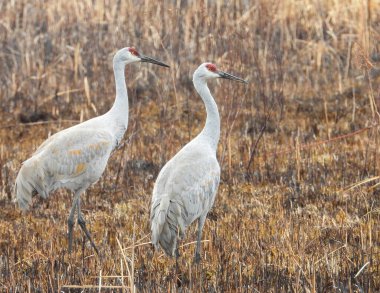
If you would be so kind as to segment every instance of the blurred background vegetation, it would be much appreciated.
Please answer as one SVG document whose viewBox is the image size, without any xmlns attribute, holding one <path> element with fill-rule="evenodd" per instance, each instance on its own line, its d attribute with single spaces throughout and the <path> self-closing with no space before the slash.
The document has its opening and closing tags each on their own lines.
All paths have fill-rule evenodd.
<svg viewBox="0 0 380 293">
<path fill-rule="evenodd" d="M 380 262 L 379 169 L 379 116 L 380 96 L 379 79 L 380 2 L 375 0 L 231 1 L 135 1 L 83 0 L 72 1 L 13 0 L 0 2 L 0 233 L 0 289 L 6 292 L 96 292 L 154 291 L 269 292 L 378 292 L 380 288 Z M 75 231 L 75 253 L 67 255 L 66 222 L 72 196 L 65 190 L 56 191 L 47 201 L 37 199 L 32 210 L 23 215 L 12 202 L 13 183 L 21 164 L 50 135 L 62 129 L 106 112 L 112 105 L 115 93 L 111 59 L 117 49 L 133 45 L 141 52 L 170 64 L 170 71 L 145 64 L 127 66 L 126 73 L 130 104 L 130 120 L 124 143 L 113 155 L 101 180 L 83 196 L 83 207 L 90 231 L 105 256 L 101 260 L 96 257 L 78 227 Z M 204 108 L 192 85 L 192 72 L 205 61 L 214 62 L 220 69 L 250 80 L 248 85 L 216 81 L 209 85 L 218 104 L 222 120 L 222 129 L 218 155 L 222 170 L 222 179 L 215 205 L 205 225 L 202 264 L 198 267 L 192 265 L 194 230 L 187 234 L 177 269 L 174 261 L 154 252 L 149 243 L 149 207 L 153 183 L 162 165 L 203 128 L 205 117 Z"/>
</svg>

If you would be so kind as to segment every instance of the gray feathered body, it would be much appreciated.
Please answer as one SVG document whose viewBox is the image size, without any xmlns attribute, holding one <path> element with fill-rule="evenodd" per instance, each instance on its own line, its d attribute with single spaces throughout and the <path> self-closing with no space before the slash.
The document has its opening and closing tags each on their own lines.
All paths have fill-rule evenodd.
<svg viewBox="0 0 380 293">
<path fill-rule="evenodd" d="M 128 112 L 129 108 L 124 69 L 126 64 L 136 61 L 136 56 L 132 58 L 128 47 L 120 50 L 115 54 L 113 62 L 116 90 L 116 97 L 113 105 L 107 113 L 56 133 L 45 141 L 29 159 L 24 162 L 17 176 L 15 186 L 15 195 L 21 209 L 27 209 L 31 202 L 33 194 L 37 193 L 46 198 L 50 192 L 58 188 L 63 187 L 71 190 L 78 196 L 99 179 L 104 171 L 111 153 L 122 138 L 127 128 L 128 122 Z M 72 212 L 77 204 L 73 203 Z"/>
<path fill-rule="evenodd" d="M 165 165 L 158 176 L 154 187 L 151 208 L 151 221 L 152 243 L 158 248 L 160 245 L 169 256 L 174 256 L 178 238 L 182 238 L 186 230 L 194 221 L 203 216 L 205 217 L 213 205 L 220 178 L 220 167 L 216 157 L 216 151 L 211 147 L 207 141 L 203 141 L 201 136 L 199 136 L 188 144 Z"/>
<path fill-rule="evenodd" d="M 23 163 L 16 179 L 15 188 L 15 193 L 16 199 L 21 209 L 26 210 L 30 205 L 32 200 L 32 196 L 36 193 L 45 198 L 49 195 L 50 192 L 58 188 L 64 187 L 74 192 L 86 189 L 100 178 L 106 166 L 110 154 L 124 134 L 126 127 L 126 122 L 116 119 L 113 110 L 105 114 L 59 132 L 53 135 L 44 142 L 29 159 Z"/>
</svg>

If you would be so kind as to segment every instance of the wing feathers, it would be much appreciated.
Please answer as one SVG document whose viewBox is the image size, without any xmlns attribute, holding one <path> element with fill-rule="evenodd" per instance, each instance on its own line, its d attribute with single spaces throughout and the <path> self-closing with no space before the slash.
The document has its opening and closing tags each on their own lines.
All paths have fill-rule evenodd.
<svg viewBox="0 0 380 293">
<path fill-rule="evenodd" d="M 96 129 L 91 129 L 71 128 L 58 133 L 52 136 L 43 143 L 37 150 L 31 158 L 24 162 L 17 176 L 15 187 L 15 195 L 21 209 L 27 209 L 31 202 L 33 193 L 36 192 L 41 196 L 45 198 L 48 196 L 49 192 L 58 187 L 62 184 L 66 184 L 89 170 L 93 173 L 89 183 L 94 183 L 101 175 L 108 160 L 108 158 L 115 144 L 113 136 L 107 131 Z M 79 182 L 74 186 L 78 187 L 78 184 L 84 184 L 84 182 Z M 71 189 L 71 186 L 64 186 Z"/>
<path fill-rule="evenodd" d="M 194 221 L 202 215 L 207 214 L 214 202 L 216 192 L 219 184 L 220 172 L 220 168 L 215 156 L 210 155 L 205 157 L 203 152 L 193 152 L 191 153 L 186 150 L 183 154 L 179 153 L 168 162 L 161 171 L 155 184 L 153 193 L 151 215 L 151 222 L 152 242 L 157 249 L 160 245 L 168 256 L 174 256 L 178 238 L 182 238 L 187 227 Z"/>
<path fill-rule="evenodd" d="M 181 206 L 179 205 L 177 201 L 171 200 L 169 196 L 163 196 L 158 202 L 153 205 L 151 215 L 151 222 L 152 242 L 157 249 L 160 245 L 169 256 L 174 256 L 175 251 L 178 237 L 182 238 L 184 232 L 186 228 L 183 219 Z"/>
<path fill-rule="evenodd" d="M 46 198 L 50 192 L 49 188 L 50 182 L 50 177 L 40 164 L 36 164 L 36 159 L 32 157 L 32 158 L 24 162 L 20 170 L 16 179 L 15 188 L 15 193 L 16 199 L 21 209 L 25 210 L 29 208 L 33 196 L 35 192 L 39 193 L 42 197 Z"/>
</svg>

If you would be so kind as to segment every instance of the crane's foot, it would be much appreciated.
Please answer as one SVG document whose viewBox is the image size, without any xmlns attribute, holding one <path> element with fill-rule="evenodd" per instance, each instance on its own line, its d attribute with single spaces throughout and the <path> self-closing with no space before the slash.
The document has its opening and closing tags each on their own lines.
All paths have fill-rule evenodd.
<svg viewBox="0 0 380 293">
<path fill-rule="evenodd" d="M 97 255 L 100 256 L 99 253 L 99 252 L 94 242 L 93 241 L 91 236 L 86 226 L 86 223 L 81 213 L 79 211 L 78 216 L 78 223 L 81 228 L 90 242 L 92 247 L 93 247 Z"/>
</svg>

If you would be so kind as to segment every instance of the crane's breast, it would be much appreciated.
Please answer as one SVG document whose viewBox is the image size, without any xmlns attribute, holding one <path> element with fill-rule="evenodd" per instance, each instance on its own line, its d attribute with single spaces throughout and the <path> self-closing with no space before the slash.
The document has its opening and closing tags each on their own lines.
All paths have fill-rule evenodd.
<svg viewBox="0 0 380 293">
<path fill-rule="evenodd" d="M 184 209 L 183 214 L 186 215 L 186 220 L 187 226 L 203 213 L 207 212 L 213 205 L 220 178 L 220 168 L 215 156 L 190 156 L 186 158 L 178 156 L 178 157 L 170 161 L 162 170 L 155 185 L 153 195 L 153 201 L 156 201 L 162 194 L 170 194 L 171 199 L 181 202 Z"/>
</svg>

